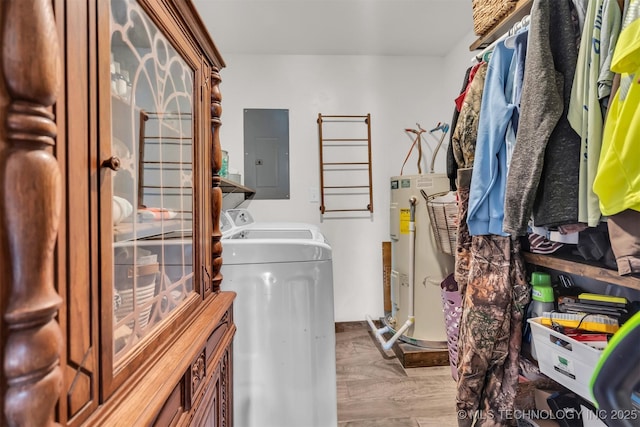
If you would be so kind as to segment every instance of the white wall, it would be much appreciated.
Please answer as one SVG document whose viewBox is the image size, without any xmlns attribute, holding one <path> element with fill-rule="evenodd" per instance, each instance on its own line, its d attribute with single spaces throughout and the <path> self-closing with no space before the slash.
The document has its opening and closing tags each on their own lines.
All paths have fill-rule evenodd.
<svg viewBox="0 0 640 427">
<path fill-rule="evenodd" d="M 463 80 L 466 69 L 473 65 L 472 57 L 479 52 L 473 52 L 469 51 L 469 47 L 477 38 L 472 30 L 464 38 L 460 40 L 447 56 L 444 58 L 445 70 L 445 84 L 446 90 L 452 94 L 453 98 L 457 97 L 462 87 Z"/>
<path fill-rule="evenodd" d="M 289 110 L 290 134 L 290 200 L 255 200 L 245 203 L 257 221 L 300 221 L 319 225 L 333 247 L 335 322 L 363 320 L 366 313 L 376 317 L 383 316 L 383 302 L 381 242 L 389 240 L 389 178 L 398 174 L 413 140 L 404 130 L 418 122 L 427 129 L 441 121 L 450 123 L 454 99 L 459 92 L 465 70 L 470 64 L 468 46 L 472 39 L 461 41 L 461 53 L 453 52 L 446 58 L 432 57 L 313 56 L 274 56 L 225 55 L 227 66 L 222 72 L 223 109 L 221 135 L 222 147 L 229 152 L 229 166 L 243 172 L 243 108 L 276 108 Z M 318 114 L 363 115 L 371 112 L 374 213 L 350 218 L 333 218 L 320 215 L 318 202 L 310 202 L 309 191 L 319 188 L 318 130 L 316 121 Z M 437 158 L 435 172 L 445 172 L 446 146 L 442 146 Z M 404 174 L 417 173 L 415 149 L 404 170 Z M 433 148 L 436 142 L 426 134 L 425 144 Z"/>
</svg>

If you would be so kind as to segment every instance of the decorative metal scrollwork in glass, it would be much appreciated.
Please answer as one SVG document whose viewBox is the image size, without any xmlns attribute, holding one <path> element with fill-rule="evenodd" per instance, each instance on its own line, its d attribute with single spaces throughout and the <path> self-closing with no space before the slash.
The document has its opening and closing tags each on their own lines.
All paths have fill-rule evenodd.
<svg viewBox="0 0 640 427">
<path fill-rule="evenodd" d="M 111 0 L 111 83 L 112 155 L 118 160 L 112 176 L 113 212 L 113 285 L 114 363 L 118 362 L 160 323 L 193 292 L 193 175 L 194 131 L 193 110 L 194 72 L 135 0 Z"/>
</svg>

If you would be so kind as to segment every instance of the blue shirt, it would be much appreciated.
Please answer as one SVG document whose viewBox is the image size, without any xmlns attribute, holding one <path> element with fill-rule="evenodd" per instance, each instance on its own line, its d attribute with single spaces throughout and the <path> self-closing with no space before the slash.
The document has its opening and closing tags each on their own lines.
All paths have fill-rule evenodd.
<svg viewBox="0 0 640 427">
<path fill-rule="evenodd" d="M 506 136 L 507 127 L 511 120 L 515 107 L 513 103 L 514 75 L 510 71 L 515 51 L 506 47 L 502 40 L 496 46 L 489 62 L 485 83 L 479 119 L 475 158 L 470 190 L 467 224 L 471 235 L 482 235 L 491 234 L 503 236 L 510 235 L 503 232 L 504 200 L 507 173 Z"/>
</svg>

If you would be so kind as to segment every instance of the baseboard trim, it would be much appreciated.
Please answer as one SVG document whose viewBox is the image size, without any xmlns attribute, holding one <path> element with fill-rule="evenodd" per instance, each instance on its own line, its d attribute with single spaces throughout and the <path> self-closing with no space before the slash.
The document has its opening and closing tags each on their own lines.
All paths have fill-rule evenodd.
<svg viewBox="0 0 640 427">
<path fill-rule="evenodd" d="M 335 322 L 335 332 L 337 333 L 344 332 L 355 329 L 363 329 L 361 328 L 369 329 L 368 321 L 362 320 L 364 321 L 355 321 L 339 322 Z M 381 322 L 378 320 L 374 320 L 375 327 L 381 328 Z"/>
</svg>

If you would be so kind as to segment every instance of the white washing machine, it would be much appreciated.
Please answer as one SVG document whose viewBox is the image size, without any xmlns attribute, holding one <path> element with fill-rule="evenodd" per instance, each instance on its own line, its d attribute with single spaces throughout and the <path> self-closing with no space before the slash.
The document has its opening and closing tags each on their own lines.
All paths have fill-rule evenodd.
<svg viewBox="0 0 640 427">
<path fill-rule="evenodd" d="M 234 291 L 238 294 L 234 304 L 234 318 L 237 329 L 233 347 L 234 426 L 239 427 L 335 427 L 337 423 L 337 407 L 332 256 L 331 248 L 317 226 L 300 223 L 255 223 L 246 209 L 224 213 L 221 222 L 223 237 L 222 289 Z"/>
</svg>

